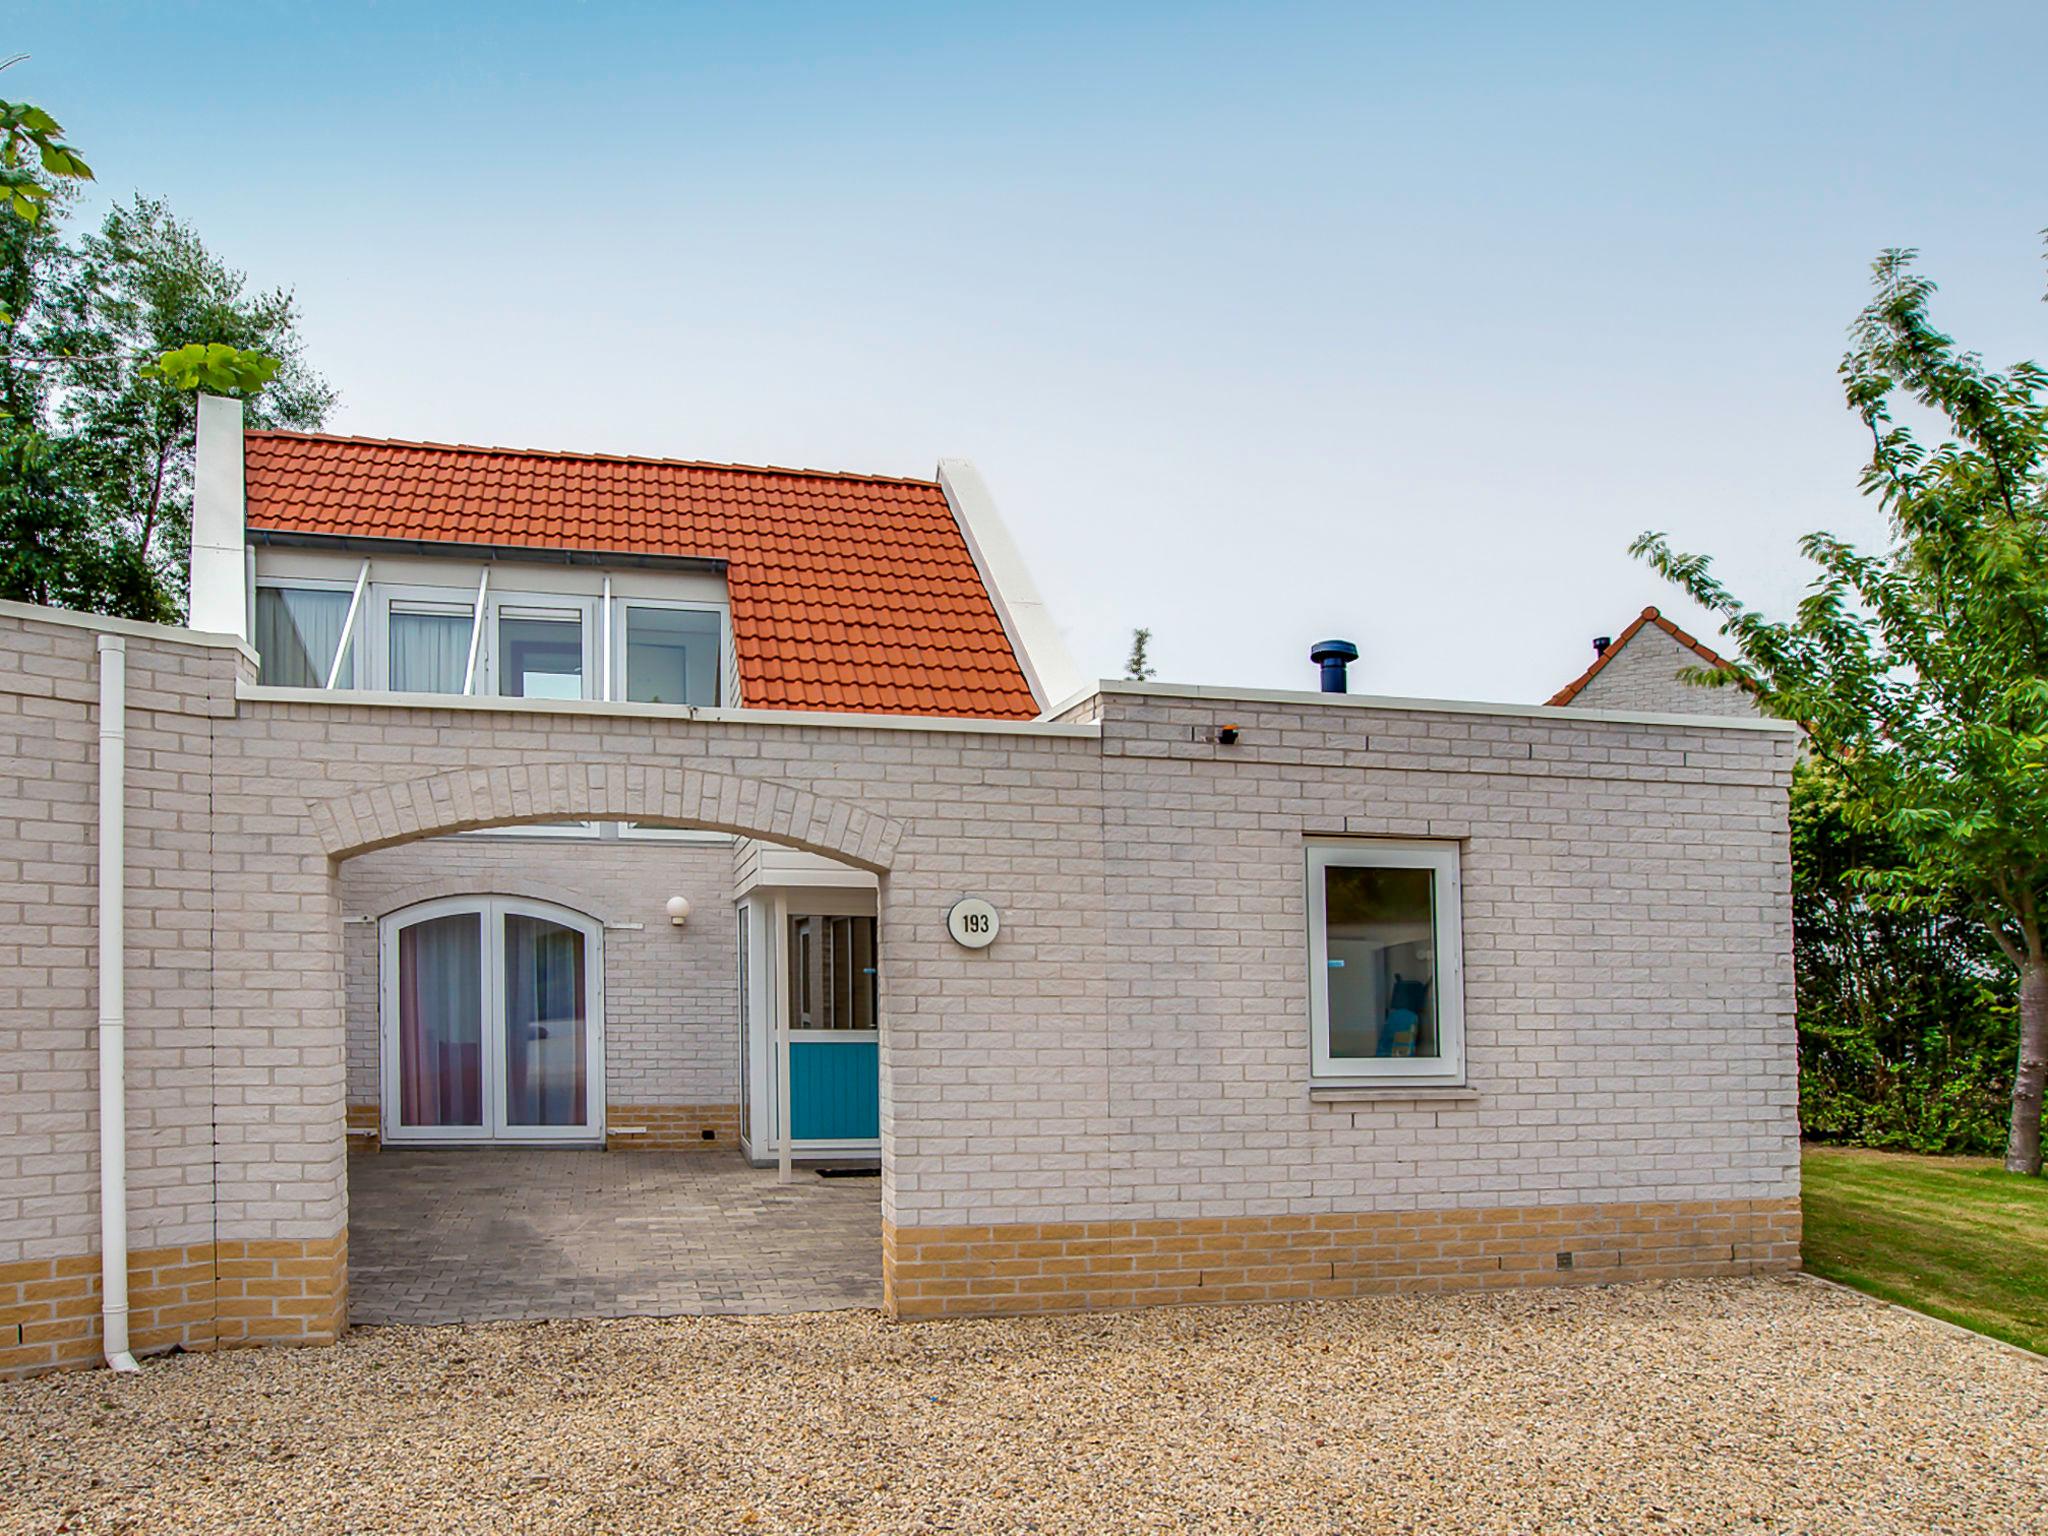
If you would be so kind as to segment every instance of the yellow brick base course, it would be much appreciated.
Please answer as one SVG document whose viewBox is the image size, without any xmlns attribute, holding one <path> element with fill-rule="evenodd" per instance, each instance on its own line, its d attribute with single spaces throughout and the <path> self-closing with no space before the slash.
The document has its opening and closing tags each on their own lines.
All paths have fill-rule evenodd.
<svg viewBox="0 0 2048 1536">
<path fill-rule="evenodd" d="M 698 1150 L 720 1152 L 736 1152 L 739 1142 L 739 1105 L 730 1103 L 699 1105 L 612 1105 L 606 1109 L 607 1132 L 606 1143 L 608 1150 Z M 706 1129 L 714 1133 L 710 1140 L 703 1136 Z"/>
<path fill-rule="evenodd" d="M 1799 1263 L 1800 1213 L 1797 1198 L 1196 1219 L 884 1228 L 885 1307 L 892 1315 L 909 1318 L 1327 1298 L 1479 1287 L 1569 1284 L 1786 1271 Z"/>
<path fill-rule="evenodd" d="M 224 1241 L 131 1251 L 129 1269 L 131 1349 L 139 1355 L 180 1347 L 195 1351 L 264 1343 L 324 1344 L 336 1341 L 346 1326 L 346 1233 L 324 1240 Z M 94 1363 L 102 1356 L 100 1260 L 97 1253 L 0 1264 L 0 1381 Z"/>
<path fill-rule="evenodd" d="M 346 1107 L 346 1126 L 348 1133 L 348 1150 L 351 1155 L 360 1155 L 377 1152 L 381 1147 L 381 1109 L 377 1104 L 351 1104 Z"/>
</svg>

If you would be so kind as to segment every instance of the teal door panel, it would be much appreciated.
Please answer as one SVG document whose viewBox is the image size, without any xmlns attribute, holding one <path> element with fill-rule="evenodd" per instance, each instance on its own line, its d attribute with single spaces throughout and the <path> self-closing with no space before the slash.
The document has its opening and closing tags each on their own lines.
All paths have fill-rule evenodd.
<svg viewBox="0 0 2048 1536">
<path fill-rule="evenodd" d="M 794 1140 L 843 1141 L 879 1139 L 879 1044 L 873 1041 L 835 1042 L 791 1041 L 791 1121 Z"/>
</svg>

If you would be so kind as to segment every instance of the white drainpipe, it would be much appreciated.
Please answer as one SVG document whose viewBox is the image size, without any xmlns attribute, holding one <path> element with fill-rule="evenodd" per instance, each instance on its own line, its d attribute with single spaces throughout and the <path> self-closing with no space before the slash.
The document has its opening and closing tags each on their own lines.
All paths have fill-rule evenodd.
<svg viewBox="0 0 2048 1536">
<path fill-rule="evenodd" d="M 139 1371 L 129 1346 L 125 1104 L 125 639 L 104 633 L 97 638 L 100 688 L 98 883 L 99 1071 L 103 1347 L 108 1365 L 118 1372 Z"/>
</svg>

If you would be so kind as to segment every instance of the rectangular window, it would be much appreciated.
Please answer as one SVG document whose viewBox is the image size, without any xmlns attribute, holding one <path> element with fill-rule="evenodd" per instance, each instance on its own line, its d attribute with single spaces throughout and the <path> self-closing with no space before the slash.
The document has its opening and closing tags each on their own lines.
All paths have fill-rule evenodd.
<svg viewBox="0 0 2048 1536">
<path fill-rule="evenodd" d="M 353 596 L 351 590 L 258 586 L 255 604 L 255 644 L 260 658 L 259 682 L 270 686 L 325 688 Z M 345 659 L 336 684 L 340 687 L 353 687 L 353 654 Z"/>
<path fill-rule="evenodd" d="M 877 1028 L 877 969 L 875 955 L 876 918 L 868 916 L 815 916 L 793 916 L 790 920 L 790 977 L 793 1029 L 869 1032 Z"/>
<path fill-rule="evenodd" d="M 1358 840 L 1312 845 L 1306 851 L 1313 1079 L 1338 1084 L 1451 1085 L 1464 1083 L 1460 889 L 1457 848 L 1450 844 Z"/>
<path fill-rule="evenodd" d="M 719 704 L 721 616 L 717 611 L 626 603 L 621 627 L 625 701 L 711 707 Z"/>
<path fill-rule="evenodd" d="M 498 692 L 503 696 L 552 699 L 580 699 L 584 697 L 584 652 L 582 619 L 575 615 L 531 615 L 505 611 L 498 620 Z"/>
<path fill-rule="evenodd" d="M 460 694 L 464 688 L 473 624 L 472 609 L 440 605 L 404 605 L 394 602 L 389 609 L 387 687 L 393 692 Z"/>
</svg>

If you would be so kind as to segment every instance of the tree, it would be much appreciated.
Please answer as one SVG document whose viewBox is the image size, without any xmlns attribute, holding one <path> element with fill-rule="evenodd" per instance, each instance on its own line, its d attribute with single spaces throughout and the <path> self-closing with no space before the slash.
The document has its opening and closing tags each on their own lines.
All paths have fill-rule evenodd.
<svg viewBox="0 0 2048 1536">
<path fill-rule="evenodd" d="M 43 426 L 52 412 L 53 371 L 22 358 L 47 322 L 42 297 L 59 281 L 72 256 L 49 220 L 0 214 L 0 595 L 50 606 L 92 607 L 103 584 L 86 505 L 54 470 L 52 446 Z M 40 199 L 32 205 L 40 216 L 47 202 Z"/>
<path fill-rule="evenodd" d="M 244 400 L 250 426 L 313 429 L 321 425 L 336 396 L 304 361 L 295 300 L 287 289 L 250 293 L 245 275 L 226 266 L 162 202 L 138 197 L 108 213 L 98 231 L 85 237 L 59 296 L 63 348 L 76 357 L 58 393 L 56 445 L 57 473 L 86 500 L 102 536 L 140 570 L 143 599 L 154 611 L 129 615 L 174 620 L 184 613 L 199 386 Z"/>
<path fill-rule="evenodd" d="M 1133 629 L 1130 653 L 1126 663 L 1126 679 L 1134 681 L 1148 681 L 1154 676 L 1156 669 L 1149 663 L 1149 645 L 1152 633 L 1149 628 Z"/>
<path fill-rule="evenodd" d="M 49 114 L 29 104 L 0 101 L 0 507 L 0 596 L 172 622 L 184 614 L 197 389 L 242 398 L 255 426 L 318 427 L 335 395 L 303 362 L 294 299 L 285 289 L 249 294 L 245 276 L 222 263 L 162 203 L 138 197 L 116 210 L 74 250 L 56 230 L 71 201 L 69 189 L 93 175 Z"/>
<path fill-rule="evenodd" d="M 1861 872 L 1898 867 L 1900 852 L 1882 830 L 1849 825 L 1840 778 L 1824 761 L 1806 757 L 1795 766 L 1790 801 L 1793 924 L 1799 1046 L 1801 1131 L 1810 1137 L 1934 1153 L 1984 1153 L 2003 1149 L 2008 1131 L 2015 1017 L 2009 968 L 1969 904 L 1953 894 L 1907 911 L 1872 905 Z"/>
<path fill-rule="evenodd" d="M 2043 1084 L 2048 1075 L 2048 539 L 2048 373 L 2029 361 L 1997 373 L 1935 328 L 1929 314 L 1934 285 L 1914 270 L 1914 252 L 1893 249 L 1874 264 L 1874 296 L 1852 329 L 1852 345 L 1840 368 L 1848 405 L 1869 427 L 1873 448 L 1860 484 L 1884 506 L 1891 535 L 1883 551 L 1868 554 L 1825 532 L 1806 535 L 1799 546 L 1818 571 L 1791 619 L 1776 621 L 1743 604 L 1713 576 L 1708 558 L 1674 552 L 1663 534 L 1644 533 L 1632 551 L 1722 618 L 1768 711 L 1804 724 L 1810 748 L 1839 779 L 1848 824 L 1884 835 L 1898 863 L 1857 871 L 1872 904 L 1903 913 L 1963 900 L 2019 977 L 2020 1017 L 2005 1161 L 2013 1172 L 2040 1174 Z M 1894 413 L 1906 401 L 1941 418 L 1948 437 L 1927 448 Z M 1746 674 L 1726 668 L 1697 670 L 1693 680 L 1729 686 Z"/>
</svg>

